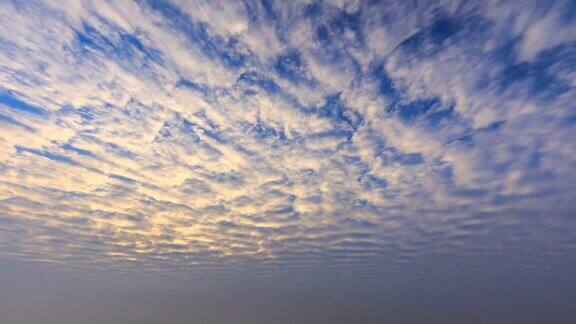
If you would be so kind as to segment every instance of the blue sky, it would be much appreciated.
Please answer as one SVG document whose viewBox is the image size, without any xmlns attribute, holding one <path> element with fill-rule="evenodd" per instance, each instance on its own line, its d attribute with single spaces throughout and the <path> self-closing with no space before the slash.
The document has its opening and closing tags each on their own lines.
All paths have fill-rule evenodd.
<svg viewBox="0 0 576 324">
<path fill-rule="evenodd" d="M 182 280 L 217 282 L 270 282 L 285 288 L 292 277 L 337 288 L 343 280 L 356 287 L 379 286 L 371 296 L 364 290 L 338 301 L 349 306 L 349 299 L 387 300 L 409 285 L 417 296 L 418 287 L 436 287 L 447 278 L 460 278 L 462 289 L 451 291 L 452 296 L 470 293 L 474 274 L 482 274 L 488 296 L 514 271 L 519 274 L 518 287 L 526 287 L 531 280 L 553 280 L 541 293 L 553 300 L 568 296 L 559 292 L 576 266 L 576 5 L 569 1 L 145 1 L 12 1 L 0 1 L 0 277 L 13 281 L 52 273 L 65 282 L 67 277 L 114 281 L 151 276 L 167 279 L 166 286 L 179 288 Z M 414 313 L 413 305 L 395 306 L 399 322 L 409 322 L 408 315 L 444 316 L 429 305 Z M 5 321 L 19 323 L 16 309 Z M 553 319 L 544 306 L 538 318 Z"/>
</svg>

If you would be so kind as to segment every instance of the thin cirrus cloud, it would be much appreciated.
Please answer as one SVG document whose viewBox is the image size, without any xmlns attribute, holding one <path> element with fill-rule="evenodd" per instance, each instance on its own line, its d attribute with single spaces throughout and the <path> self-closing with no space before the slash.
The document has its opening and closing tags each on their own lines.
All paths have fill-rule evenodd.
<svg viewBox="0 0 576 324">
<path fill-rule="evenodd" d="M 136 262 L 165 273 L 190 267 L 207 271 L 239 271 L 247 265 L 304 271 L 319 267 L 350 273 L 401 272 L 430 257 L 448 255 L 471 260 L 501 256 L 503 248 L 514 252 L 518 259 L 514 266 L 531 268 L 554 261 L 564 268 L 573 264 L 574 226 L 576 164 L 574 7 L 570 2 L 477 2 L 412 4 L 400 1 L 384 4 L 349 1 L 237 1 L 74 1 L 65 6 L 58 1 L 1 1 L 0 11 L 0 258 L 13 262 L 42 262 L 87 268 L 128 269 Z"/>
</svg>

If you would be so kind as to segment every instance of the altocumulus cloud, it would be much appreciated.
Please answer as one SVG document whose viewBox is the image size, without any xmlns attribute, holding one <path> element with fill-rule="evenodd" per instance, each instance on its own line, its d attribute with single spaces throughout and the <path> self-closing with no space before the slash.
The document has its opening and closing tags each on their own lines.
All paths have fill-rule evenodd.
<svg viewBox="0 0 576 324">
<path fill-rule="evenodd" d="M 79 267 L 133 270 L 133 263 L 162 271 L 240 271 L 246 267 L 279 268 L 305 271 L 315 267 L 357 274 L 400 272 L 437 256 L 451 255 L 463 260 L 482 260 L 499 255 L 503 248 L 514 251 L 518 267 L 535 268 L 551 263 L 574 266 L 576 175 L 576 8 L 571 1 L 458 1 L 445 2 L 371 1 L 110 1 L 0 1 L 0 258 L 14 262 L 38 261 Z M 448 264 L 417 273 L 450 271 Z"/>
</svg>

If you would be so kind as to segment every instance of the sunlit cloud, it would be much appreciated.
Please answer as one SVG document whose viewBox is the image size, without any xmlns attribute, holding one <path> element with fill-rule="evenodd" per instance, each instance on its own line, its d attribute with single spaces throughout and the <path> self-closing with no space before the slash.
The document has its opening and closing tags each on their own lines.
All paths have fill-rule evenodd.
<svg viewBox="0 0 576 324">
<path fill-rule="evenodd" d="M 474 244 L 512 244 L 501 240 L 508 234 L 527 241 L 538 236 L 537 227 L 574 228 L 576 163 L 574 34 L 573 4 L 560 1 L 546 8 L 519 2 L 412 5 L 399 1 L 390 6 L 354 1 L 224 2 L 220 1 L 72 1 L 65 6 L 59 1 L 0 1 L 0 221 L 0 258 L 92 266 L 100 263 L 110 267 L 126 262 L 154 264 L 167 270 L 183 264 L 205 269 L 229 262 L 288 265 L 303 269 L 317 265 L 372 270 L 395 267 L 417 254 L 460 253 Z M 506 226 L 523 226 L 523 232 L 506 233 Z M 560 236 L 545 239 L 564 244 Z"/>
</svg>

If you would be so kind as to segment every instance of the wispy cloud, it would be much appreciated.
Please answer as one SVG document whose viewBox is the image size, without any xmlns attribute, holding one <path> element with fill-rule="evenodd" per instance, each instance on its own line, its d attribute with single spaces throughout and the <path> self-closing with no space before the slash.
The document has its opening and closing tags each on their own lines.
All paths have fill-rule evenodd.
<svg viewBox="0 0 576 324">
<path fill-rule="evenodd" d="M 399 1 L 389 5 L 350 1 L 279 2 L 175 1 L 73 1 L 65 5 L 58 1 L 5 1 L 0 3 L 0 184 L 0 257 L 88 265 L 125 261 L 159 262 L 167 267 L 188 263 L 206 267 L 236 261 L 284 265 L 292 259 L 291 266 L 304 268 L 319 264 L 371 269 L 399 264 L 416 254 L 458 253 L 475 244 L 510 244 L 517 249 L 526 247 L 515 241 L 502 243 L 508 225 L 525 228 L 516 240 L 528 241 L 543 234 L 551 242 L 574 239 L 536 229 L 574 227 L 576 181 L 575 47 L 573 5 L 559 0 L 549 5 L 519 3 L 430 3 L 422 7 Z"/>
</svg>

